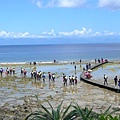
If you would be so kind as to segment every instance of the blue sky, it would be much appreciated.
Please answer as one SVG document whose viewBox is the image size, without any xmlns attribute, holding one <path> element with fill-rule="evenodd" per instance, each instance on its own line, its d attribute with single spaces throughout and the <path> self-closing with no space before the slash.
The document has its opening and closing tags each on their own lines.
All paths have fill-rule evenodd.
<svg viewBox="0 0 120 120">
<path fill-rule="evenodd" d="M 54 39 L 63 38 L 85 38 L 94 37 L 92 38 L 99 37 L 112 37 L 113 39 L 114 35 L 118 39 L 120 35 L 120 0 L 0 0 L 0 44 L 4 43 L 5 45 L 5 41 L 3 42 L 4 38 L 10 39 L 19 38 L 33 38 L 42 39 L 46 38 L 49 39 L 56 38 Z M 12 40 L 7 40 L 7 44 L 9 41 L 12 45 Z M 18 43 L 19 45 L 19 40 Z"/>
</svg>

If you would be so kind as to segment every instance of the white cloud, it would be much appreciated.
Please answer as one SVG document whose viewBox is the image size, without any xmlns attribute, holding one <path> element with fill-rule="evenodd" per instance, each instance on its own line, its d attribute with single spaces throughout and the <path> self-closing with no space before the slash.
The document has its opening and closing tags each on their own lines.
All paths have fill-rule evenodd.
<svg viewBox="0 0 120 120">
<path fill-rule="evenodd" d="M 120 9 L 120 0 L 99 0 L 99 4 L 98 2 L 99 7 L 104 7 L 115 10 L 116 9 Z"/>
<path fill-rule="evenodd" d="M 55 32 L 52 28 L 52 30 L 47 32 L 43 32 L 39 34 L 32 34 L 28 32 L 21 33 L 20 31 L 19 33 L 13 32 L 8 32 L 1 30 L 0 33 L 0 38 L 52 38 L 67 37 L 86 37 L 90 36 L 88 37 L 95 36 L 109 36 L 120 35 L 120 33 L 111 32 L 109 31 L 97 32 L 93 32 L 92 29 L 87 29 L 84 27 L 80 30 L 78 30 L 76 29 L 70 32 L 61 32 L 55 33 Z"/>
<path fill-rule="evenodd" d="M 104 31 L 104 35 L 107 36 L 115 35 L 115 33 L 114 32 Z"/>
<path fill-rule="evenodd" d="M 86 0 L 51 0 L 50 2 L 49 0 L 48 6 L 51 7 L 80 7 L 84 4 Z"/>
<path fill-rule="evenodd" d="M 34 4 L 38 7 L 41 8 L 56 7 L 68 7 L 66 8 L 75 7 L 82 7 L 89 4 L 88 3 L 90 4 L 88 5 L 94 5 L 94 3 L 89 1 L 90 0 L 31 0 L 33 4 Z M 99 0 L 95 2 L 98 2 L 98 6 L 100 7 L 107 8 L 114 10 L 116 9 L 120 9 L 120 0 Z"/>
<path fill-rule="evenodd" d="M 8 32 L 1 30 L 0 33 L 0 37 L 3 38 L 20 38 L 31 37 L 33 36 L 29 33 L 28 32 L 22 33 Z"/>
<path fill-rule="evenodd" d="M 82 30 L 75 30 L 71 32 L 59 32 L 59 35 L 66 36 L 79 36 L 90 35 L 90 34 L 92 31 L 92 29 L 88 29 L 87 31 L 87 29 L 83 27 Z"/>
<path fill-rule="evenodd" d="M 103 35 L 99 32 L 96 32 L 92 35 L 95 36 L 100 36 Z"/>
<path fill-rule="evenodd" d="M 7 35 L 6 31 L 1 30 L 0 33 L 0 37 L 5 36 Z"/>
<path fill-rule="evenodd" d="M 40 0 L 31 0 L 33 4 L 34 4 L 40 8 L 49 7 L 79 7 L 83 6 L 86 1 L 87 0 L 47 0 L 49 1 L 42 0 L 44 1 Z"/>
<path fill-rule="evenodd" d="M 56 35 L 53 29 L 49 32 L 43 32 L 42 35 L 45 36 L 56 36 Z"/>
<path fill-rule="evenodd" d="M 41 0 L 32 0 L 32 3 L 36 5 L 37 7 L 42 8 L 43 7 L 42 4 Z"/>
</svg>

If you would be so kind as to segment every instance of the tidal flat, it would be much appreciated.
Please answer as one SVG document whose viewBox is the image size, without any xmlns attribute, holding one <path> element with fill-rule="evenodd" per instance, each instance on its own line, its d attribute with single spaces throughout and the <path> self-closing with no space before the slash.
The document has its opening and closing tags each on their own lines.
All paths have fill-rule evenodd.
<svg viewBox="0 0 120 120">
<path fill-rule="evenodd" d="M 94 111 L 99 113 L 105 111 L 110 105 L 112 110 L 120 106 L 120 93 L 117 93 L 107 90 L 94 86 L 88 84 L 83 82 L 84 81 L 80 81 L 80 75 L 82 72 L 86 64 L 86 62 L 83 63 L 77 63 L 76 66 L 76 70 L 75 72 L 74 65 L 75 64 L 67 63 L 60 63 L 62 64 L 54 63 L 48 63 L 32 65 L 26 64 L 4 64 L 0 65 L 4 70 L 5 71 L 7 67 L 10 68 L 10 67 L 15 68 L 15 74 L 8 75 L 4 72 L 2 76 L 0 76 L 0 118 L 7 118 L 12 119 L 17 116 L 19 120 L 23 120 L 27 115 L 33 111 L 38 110 L 38 103 L 36 98 L 35 95 L 37 95 L 39 99 L 39 103 L 45 105 L 49 110 L 50 108 L 47 102 L 48 101 L 52 104 L 55 109 L 58 106 L 62 100 L 63 102 L 63 106 L 64 108 L 68 106 L 73 101 L 77 103 L 82 107 L 85 108 L 83 107 L 93 108 Z M 113 63 L 109 64 L 106 64 L 92 71 L 92 76 L 91 80 L 96 80 L 94 81 L 103 83 L 103 76 L 105 73 L 108 77 L 108 84 L 114 87 L 114 80 L 113 80 L 116 75 L 120 78 L 120 64 L 118 63 Z M 69 79 L 67 86 L 63 86 L 63 74 L 64 74 L 68 77 L 73 75 L 78 77 L 78 81 L 77 85 L 69 85 Z M 35 70 L 44 72 L 46 77 L 44 83 L 42 79 L 40 80 L 31 79 L 31 70 Z M 49 81 L 48 78 L 48 72 L 54 73 L 55 75 L 55 82 Z M 26 69 L 27 73 L 26 77 L 25 77 L 20 73 L 21 68 Z M 90 64 L 94 65 L 94 62 Z M 120 114 L 120 113 L 116 113 L 116 114 Z"/>
</svg>

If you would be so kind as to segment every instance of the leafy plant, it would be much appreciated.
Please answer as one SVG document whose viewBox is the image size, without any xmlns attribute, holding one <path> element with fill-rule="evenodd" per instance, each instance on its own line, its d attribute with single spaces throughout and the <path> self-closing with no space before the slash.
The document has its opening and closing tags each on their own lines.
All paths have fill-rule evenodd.
<svg viewBox="0 0 120 120">
<path fill-rule="evenodd" d="M 79 120 L 96 120 L 94 119 L 98 118 L 98 114 L 92 111 L 92 109 L 89 110 L 86 106 L 85 109 L 82 109 L 76 102 L 74 106 L 73 104 L 73 108 L 75 109 L 75 115 L 79 117 Z"/>
<path fill-rule="evenodd" d="M 39 104 L 39 101 L 37 96 L 36 95 L 38 103 L 38 104 L 41 109 L 41 111 L 39 108 L 39 111 L 36 111 L 28 115 L 25 119 L 26 120 L 73 120 L 75 118 L 74 114 L 74 110 L 70 112 L 68 112 L 68 111 L 71 106 L 71 103 L 65 110 L 61 110 L 61 108 L 63 101 L 59 104 L 61 105 L 58 105 L 57 109 L 55 110 L 49 102 L 48 103 L 51 109 L 51 111 L 50 111 L 45 107 L 41 104 Z"/>
<path fill-rule="evenodd" d="M 36 96 L 38 104 L 39 109 L 38 110 L 38 111 L 33 112 L 28 115 L 25 119 L 26 120 L 120 120 L 120 115 L 118 116 L 113 117 L 112 114 L 118 111 L 120 111 L 120 108 L 114 109 L 111 113 L 110 110 L 111 106 L 103 113 L 99 114 L 94 112 L 93 109 L 88 109 L 86 106 L 83 110 L 77 103 L 73 103 L 71 102 L 66 109 L 61 109 L 61 108 L 63 101 L 59 104 L 57 108 L 55 110 L 53 107 L 49 102 L 50 101 L 47 101 L 51 109 L 50 110 L 50 111 L 40 103 L 38 97 Z"/>
<path fill-rule="evenodd" d="M 120 115 L 118 116 L 113 117 L 112 114 L 113 114 L 118 111 L 120 111 L 120 108 L 118 108 L 114 110 L 111 112 L 110 111 L 111 105 L 105 112 L 100 114 L 99 116 L 99 120 L 120 120 Z"/>
</svg>

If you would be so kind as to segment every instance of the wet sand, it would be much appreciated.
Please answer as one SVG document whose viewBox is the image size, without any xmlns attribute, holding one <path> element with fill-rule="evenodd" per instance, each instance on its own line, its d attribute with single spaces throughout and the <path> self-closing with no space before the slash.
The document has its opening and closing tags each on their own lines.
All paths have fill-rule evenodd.
<svg viewBox="0 0 120 120">
<path fill-rule="evenodd" d="M 74 69 L 74 64 L 68 63 L 38 63 L 37 65 L 21 64 L 4 64 L 0 65 L 3 69 L 6 69 L 6 67 L 15 67 L 16 71 L 16 75 L 9 75 L 3 74 L 3 75 L 0 79 L 0 118 L 5 117 L 9 117 L 14 118 L 15 116 L 19 117 L 19 119 L 23 120 L 25 116 L 29 114 L 31 112 L 38 109 L 38 104 L 35 95 L 37 95 L 40 101 L 38 101 L 49 109 L 50 108 L 46 101 L 48 100 L 55 108 L 59 105 L 62 100 L 63 102 L 63 106 L 64 108 L 70 104 L 70 102 L 75 102 L 79 104 L 80 106 L 84 108 L 85 106 L 91 108 L 96 112 L 104 112 L 110 105 L 111 107 L 112 105 L 111 110 L 120 106 L 120 97 L 119 93 L 116 93 L 111 91 L 105 90 L 101 88 L 87 84 L 81 81 L 80 80 L 80 75 L 87 62 L 82 63 L 80 67 L 80 62 L 76 63 L 77 68 L 76 73 Z M 95 82 L 103 82 L 103 74 L 106 73 L 109 79 L 108 82 L 109 84 L 114 86 L 114 82 L 113 79 L 116 74 L 119 78 L 119 73 L 120 67 L 119 63 L 117 64 L 113 64 L 105 65 L 99 68 L 94 70 L 92 73 L 93 77 L 92 79 L 97 81 Z M 64 86 L 62 80 L 63 73 L 67 75 L 67 78 L 69 75 L 73 75 L 77 76 L 78 80 L 78 84 L 73 86 L 70 85 Z M 38 81 L 40 80 L 35 81 L 35 80 L 30 78 L 30 74 L 33 69 L 35 69 L 39 71 L 45 72 L 46 76 L 45 84 L 42 80 Z M 55 82 L 49 82 L 48 77 L 48 72 L 49 72 L 55 73 L 56 79 L 55 77 Z M 20 75 L 20 71 L 21 67 L 26 69 L 27 71 L 27 76 L 25 79 L 24 77 Z M 94 64 L 94 61 L 90 63 Z"/>
</svg>

